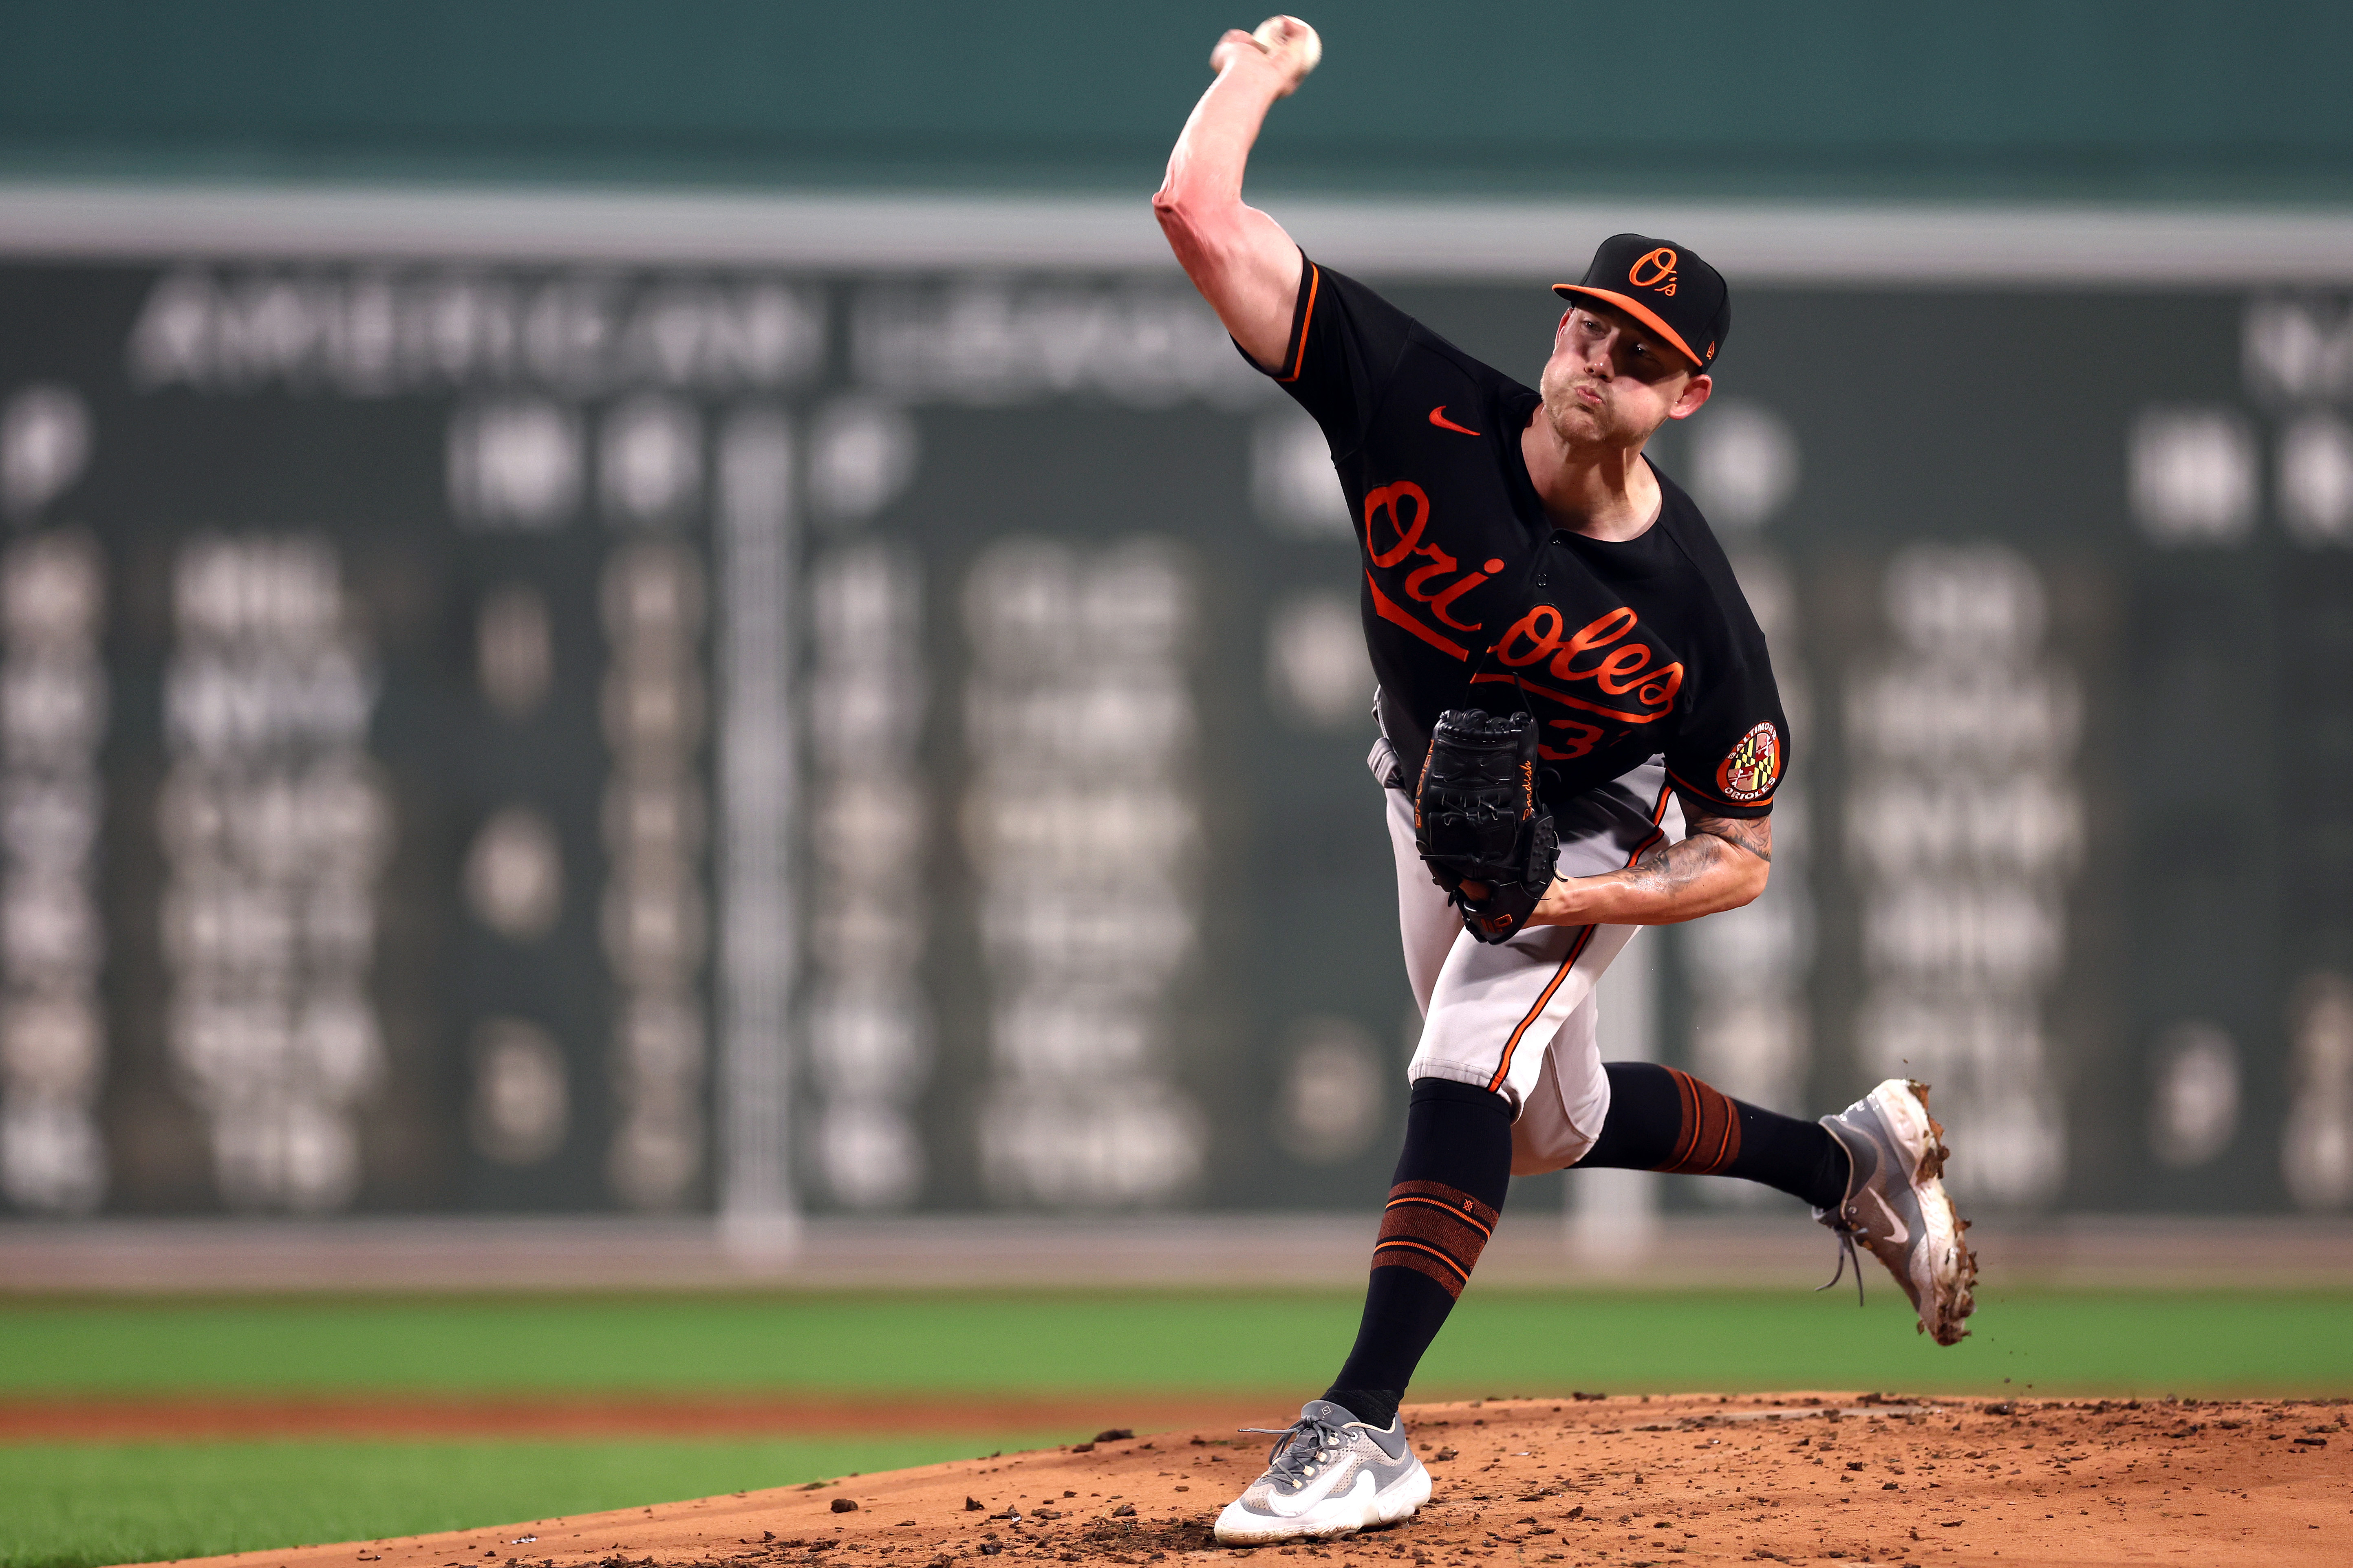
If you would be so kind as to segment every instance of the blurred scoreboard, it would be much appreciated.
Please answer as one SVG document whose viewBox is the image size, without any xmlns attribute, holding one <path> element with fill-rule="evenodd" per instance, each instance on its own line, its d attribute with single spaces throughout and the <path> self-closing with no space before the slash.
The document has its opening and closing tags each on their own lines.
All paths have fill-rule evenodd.
<svg viewBox="0 0 2353 1568">
<path fill-rule="evenodd" d="M 1353 1206 L 1385 1184 L 1412 1030 L 1376 786 L 1351 528 L 1315 430 L 1255 374 L 1167 265 L 969 270 L 901 255 L 869 267 L 509 260 L 477 247 L 463 259 L 225 252 L 0 261 L 0 1205 L 18 1213 L 905 1210 Z M 2344 295 L 2213 286 L 1824 287 L 1746 285 L 1714 404 L 1653 451 L 1703 500 L 1770 635 L 1796 736 L 1771 891 L 1750 909 L 1642 939 L 1652 961 L 1604 987 L 1648 1022 L 1635 1046 L 1779 1109 L 1819 1113 L 1890 1072 L 1931 1080 L 1975 1202 L 2027 1208 L 2341 1209 L 2353 1190 L 2353 314 Z M 1533 382 L 1554 319 L 1546 276 L 1436 282 L 1397 277 L 1393 297 L 1469 350 Z"/>
</svg>

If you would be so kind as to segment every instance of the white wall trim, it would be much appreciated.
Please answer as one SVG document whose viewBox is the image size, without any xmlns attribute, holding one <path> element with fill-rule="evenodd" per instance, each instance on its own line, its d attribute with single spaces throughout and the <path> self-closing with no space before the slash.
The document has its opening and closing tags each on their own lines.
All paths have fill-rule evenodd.
<svg viewBox="0 0 2353 1568">
<path fill-rule="evenodd" d="M 1130 198 L 724 193 L 576 188 L 269 187 L 0 184 L 0 256 L 15 258 L 112 260 L 282 258 L 691 264 L 858 269 L 1164 268 L 1172 265 L 1142 192 Z M 2353 284 L 2353 210 L 1683 203 L 1361 201 L 1261 198 L 1317 258 L 1368 275 L 1469 280 L 1576 274 L 1599 237 L 1625 228 L 1673 237 L 1702 251 L 1738 283 L 1767 285 L 2225 287 Z"/>
</svg>

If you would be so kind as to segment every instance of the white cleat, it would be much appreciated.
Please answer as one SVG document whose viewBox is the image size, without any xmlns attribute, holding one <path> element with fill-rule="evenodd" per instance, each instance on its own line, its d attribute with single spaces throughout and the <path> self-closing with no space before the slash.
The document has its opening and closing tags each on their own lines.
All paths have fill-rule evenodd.
<svg viewBox="0 0 2353 1568">
<path fill-rule="evenodd" d="M 1431 1494 L 1430 1476 L 1412 1452 L 1400 1415 L 1386 1430 L 1369 1427 L 1339 1405 L 1318 1399 L 1306 1404 L 1298 1421 L 1280 1434 L 1266 1471 L 1220 1512 L 1214 1533 L 1220 1545 L 1240 1546 L 1344 1535 L 1410 1517 Z"/>
<path fill-rule="evenodd" d="M 1906 1079 L 1889 1079 L 1844 1111 L 1820 1120 L 1850 1155 L 1852 1167 L 1846 1197 L 1837 1210 L 1814 1210 L 1815 1218 L 1838 1235 L 1841 1247 L 1834 1286 L 1860 1242 L 1891 1271 L 1919 1313 L 1919 1328 L 1941 1345 L 1953 1345 L 1968 1333 L 1963 1324 L 1972 1312 L 1977 1260 L 1962 1237 L 1968 1224 L 1958 1216 L 1942 1185 L 1941 1173 L 1949 1152 L 1942 1142 L 1944 1129 L 1928 1114 L 1927 1086 Z M 1860 1261 L 1855 1258 L 1859 1297 L 1862 1287 Z"/>
</svg>

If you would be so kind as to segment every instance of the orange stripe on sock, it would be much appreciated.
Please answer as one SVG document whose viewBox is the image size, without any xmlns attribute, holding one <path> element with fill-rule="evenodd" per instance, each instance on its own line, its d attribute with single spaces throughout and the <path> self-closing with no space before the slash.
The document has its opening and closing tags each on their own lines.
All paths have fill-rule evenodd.
<svg viewBox="0 0 2353 1568">
<path fill-rule="evenodd" d="M 1441 1182 L 1415 1181 L 1395 1184 L 1385 1208 L 1372 1259 L 1372 1268 L 1404 1267 L 1421 1272 L 1458 1299 L 1500 1217 L 1496 1210 L 1470 1194 Z"/>
<path fill-rule="evenodd" d="M 1492 1239 L 1493 1230 L 1491 1224 L 1482 1223 L 1476 1215 L 1451 1203 L 1428 1196 L 1409 1195 L 1392 1198 L 1385 1207 L 1385 1213 L 1407 1205 L 1425 1205 L 1436 1208 L 1454 1218 L 1464 1221 L 1479 1231 L 1482 1237 Z"/>
<path fill-rule="evenodd" d="M 1408 1249 L 1425 1255 L 1440 1262 L 1462 1283 L 1467 1284 L 1469 1275 L 1462 1266 L 1440 1249 L 1418 1241 L 1406 1238 L 1394 1238 L 1382 1241 L 1375 1248 L 1376 1267 L 1379 1266 L 1379 1253 L 1389 1250 Z"/>
<path fill-rule="evenodd" d="M 1713 1174 L 1721 1173 L 1736 1159 L 1741 1141 L 1737 1104 L 1720 1091 L 1684 1072 L 1671 1068 L 1666 1069 L 1678 1089 L 1680 1124 L 1669 1160 L 1654 1169 L 1683 1173 Z"/>
</svg>

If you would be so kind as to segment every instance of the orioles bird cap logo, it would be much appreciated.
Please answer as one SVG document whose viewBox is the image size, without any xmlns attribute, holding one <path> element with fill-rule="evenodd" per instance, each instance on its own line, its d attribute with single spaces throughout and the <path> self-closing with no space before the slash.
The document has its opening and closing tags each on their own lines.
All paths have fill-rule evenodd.
<svg viewBox="0 0 2353 1568">
<path fill-rule="evenodd" d="M 1653 249 L 1636 260 L 1628 274 L 1629 281 L 1638 287 L 1659 289 L 1671 297 L 1675 291 L 1676 269 L 1679 258 L 1673 248 L 1662 246 Z"/>
</svg>

